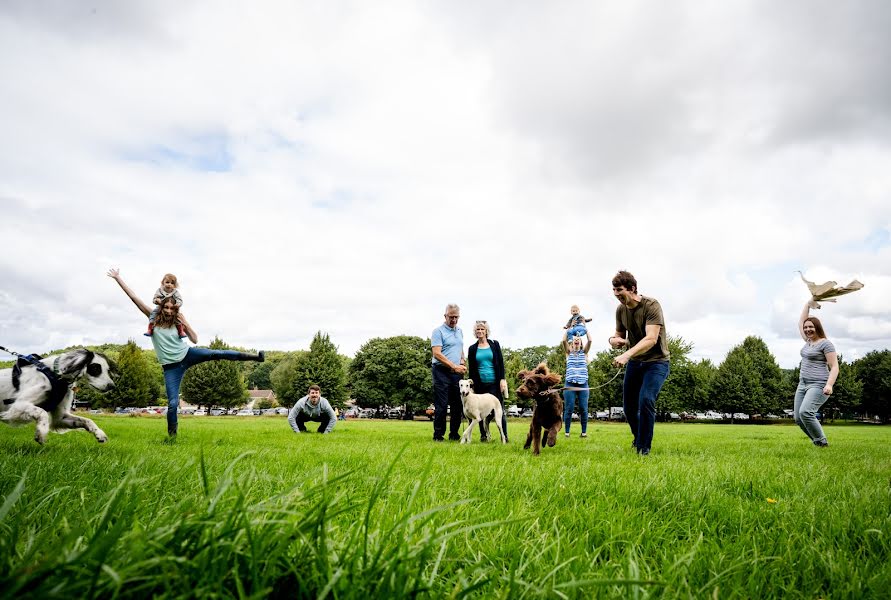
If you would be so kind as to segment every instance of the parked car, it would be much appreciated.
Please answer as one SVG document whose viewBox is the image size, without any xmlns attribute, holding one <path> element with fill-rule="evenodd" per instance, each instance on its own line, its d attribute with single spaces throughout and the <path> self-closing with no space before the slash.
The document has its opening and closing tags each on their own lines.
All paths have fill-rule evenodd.
<svg viewBox="0 0 891 600">
<path fill-rule="evenodd" d="M 254 412 L 250 409 L 244 408 L 245 409 L 238 410 L 236 414 L 236 416 L 254 416 Z"/>
<path fill-rule="evenodd" d="M 388 418 L 393 419 L 402 419 L 404 414 L 404 409 L 398 407 L 394 408 L 390 408 L 387 412 Z"/>
<path fill-rule="evenodd" d="M 213 416 L 220 416 L 225 414 L 227 410 L 223 409 L 215 408 L 210 410 L 210 415 Z"/>
<path fill-rule="evenodd" d="M 531 418 L 533 414 L 533 410 L 531 408 L 527 408 L 522 411 L 522 412 L 520 416 L 526 418 Z"/>
<path fill-rule="evenodd" d="M 194 416 L 206 416 L 207 414 L 206 410 L 202 409 L 199 409 L 194 411 Z"/>
<path fill-rule="evenodd" d="M 522 414 L 522 409 L 515 405 L 508 406 L 507 413 L 507 417 L 520 417 Z"/>
<path fill-rule="evenodd" d="M 285 416 L 289 414 L 289 409 L 284 407 L 278 407 L 274 409 L 276 415 L 285 415 Z"/>
</svg>

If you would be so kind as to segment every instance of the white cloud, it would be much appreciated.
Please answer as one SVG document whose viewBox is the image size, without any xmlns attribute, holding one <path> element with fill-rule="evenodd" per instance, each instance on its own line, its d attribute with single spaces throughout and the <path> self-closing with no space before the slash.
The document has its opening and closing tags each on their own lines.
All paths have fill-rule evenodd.
<svg viewBox="0 0 891 600">
<path fill-rule="evenodd" d="M 764 338 L 784 367 L 797 363 L 796 321 L 805 289 L 791 271 L 804 268 L 811 278 L 858 276 L 868 287 L 825 311 L 828 331 L 848 358 L 891 344 L 891 321 L 884 303 L 891 281 L 891 178 L 887 173 L 890 82 L 883 62 L 889 11 L 878 2 L 870 8 L 804 3 L 775 8 L 742 2 L 703 7 L 700 3 L 657 8 L 643 3 L 488 4 L 457 10 L 451 3 L 360 3 L 221 6 L 217 3 L 93 3 L 95 12 L 62 2 L 12 2 L 0 7 L 0 129 L 0 240 L 0 334 L 8 347 L 39 351 L 74 343 L 120 342 L 131 336 L 148 348 L 141 317 L 103 272 L 119 265 L 129 284 L 147 299 L 167 270 L 180 276 L 186 312 L 205 342 L 214 336 L 252 348 L 303 349 L 319 329 L 350 355 L 371 337 L 431 333 L 448 301 L 461 303 L 467 341 L 475 318 L 489 319 L 495 337 L 510 348 L 557 343 L 573 302 L 588 316 L 596 345 L 612 332 L 615 303 L 608 283 L 617 269 L 628 268 L 665 309 L 669 331 L 695 343 L 695 355 L 716 360 L 750 333 Z"/>
</svg>

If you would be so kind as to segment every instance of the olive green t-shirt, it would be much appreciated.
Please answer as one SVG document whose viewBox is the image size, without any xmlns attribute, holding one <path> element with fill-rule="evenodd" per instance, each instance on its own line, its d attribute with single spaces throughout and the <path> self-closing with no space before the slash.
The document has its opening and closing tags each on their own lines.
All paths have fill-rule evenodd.
<svg viewBox="0 0 891 600">
<path fill-rule="evenodd" d="M 645 353 L 634 356 L 632 360 L 647 362 L 668 360 L 670 356 L 667 341 L 665 322 L 661 306 L 658 301 L 652 298 L 641 296 L 641 301 L 631 310 L 621 303 L 616 309 L 616 331 L 623 334 L 628 333 L 629 349 L 633 347 L 646 336 L 646 325 L 660 325 L 660 330 L 657 343 Z"/>
</svg>

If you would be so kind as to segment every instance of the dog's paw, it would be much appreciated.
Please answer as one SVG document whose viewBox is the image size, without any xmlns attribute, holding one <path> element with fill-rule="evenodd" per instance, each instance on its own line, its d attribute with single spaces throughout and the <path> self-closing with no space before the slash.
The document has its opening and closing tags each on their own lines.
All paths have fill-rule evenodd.
<svg viewBox="0 0 891 600">
<path fill-rule="evenodd" d="M 95 434 L 95 435 L 97 442 L 101 443 L 105 443 L 108 441 L 108 437 L 105 433 L 105 432 L 101 430 L 97 430 Z"/>
<path fill-rule="evenodd" d="M 47 433 L 38 431 L 35 434 L 34 439 L 38 444 L 43 445 L 46 443 L 47 437 Z"/>
</svg>

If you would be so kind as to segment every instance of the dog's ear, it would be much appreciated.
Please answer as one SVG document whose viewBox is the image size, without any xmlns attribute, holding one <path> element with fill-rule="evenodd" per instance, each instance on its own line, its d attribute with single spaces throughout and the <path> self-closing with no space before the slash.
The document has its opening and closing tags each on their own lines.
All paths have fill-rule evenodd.
<svg viewBox="0 0 891 600">
<path fill-rule="evenodd" d="M 525 369 L 518 372 L 517 375 L 518 380 L 522 382 L 523 381 L 528 377 L 530 373 L 526 370 Z"/>
<path fill-rule="evenodd" d="M 549 373 L 547 365 L 544 361 L 535 368 L 534 373 L 541 375 L 546 375 Z"/>
<path fill-rule="evenodd" d="M 558 374 L 554 373 L 550 373 L 545 377 L 543 378 L 545 383 L 547 387 L 550 387 L 560 383 L 562 377 Z"/>
<path fill-rule="evenodd" d="M 60 361 L 60 365 L 59 369 L 63 375 L 73 374 L 80 371 L 87 367 L 93 360 L 94 353 L 85 349 L 80 349 L 64 355 Z"/>
<path fill-rule="evenodd" d="M 473 380 L 472 379 L 468 379 L 469 383 L 471 386 L 472 388 L 473 384 Z"/>
</svg>

